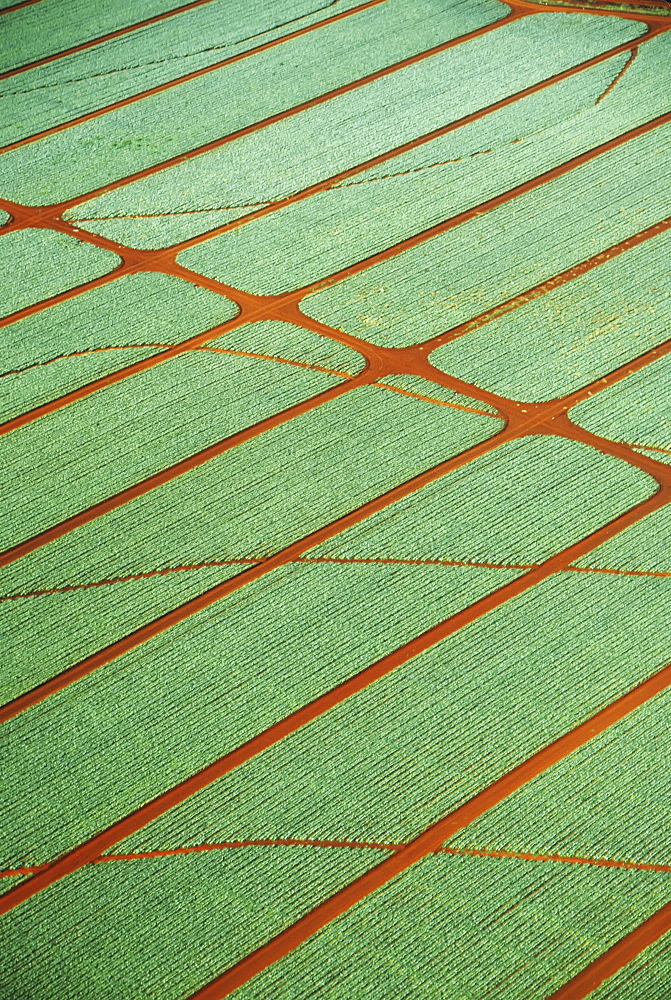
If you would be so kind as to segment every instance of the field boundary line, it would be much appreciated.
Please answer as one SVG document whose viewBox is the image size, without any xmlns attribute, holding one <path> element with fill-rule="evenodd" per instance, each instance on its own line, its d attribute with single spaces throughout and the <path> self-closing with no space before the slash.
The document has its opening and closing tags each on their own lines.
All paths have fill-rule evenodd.
<svg viewBox="0 0 671 1000">
<path fill-rule="evenodd" d="M 628 140 L 630 133 L 626 133 L 561 165 L 530 181 L 438 224 L 306 287 L 277 296 L 254 296 L 237 289 L 230 288 L 174 263 L 158 264 L 153 269 L 192 282 L 229 298 L 239 309 L 239 315 L 219 326 L 222 333 L 246 322 L 264 317 L 286 319 L 278 313 L 278 303 L 294 305 L 313 292 L 332 285 L 441 234 L 522 194 L 553 179 L 558 169 L 563 174 L 606 151 Z M 189 338 L 160 354 L 129 366 L 60 397 L 0 424 L 0 435 L 7 433 L 63 406 L 68 405 L 126 377 L 151 367 L 179 354 L 191 347 L 213 338 L 202 334 Z M 0 320 L 0 328 L 106 283 L 146 269 L 140 262 L 126 264 L 122 259 L 122 263 L 107 274 L 28 307 Z M 366 346 L 379 354 L 380 348 L 329 327 L 329 336 L 361 352 Z M 111 241 L 85 238 L 73 228 L 71 235 L 121 255 L 124 249 Z M 671 119 L 671 111 L 631 131 L 637 134 L 646 132 Z M 658 234 L 655 227 L 666 226 L 670 220 L 666 219 L 649 227 L 627 240 L 635 240 L 645 232 L 647 238 Z M 294 310 L 292 321 L 304 326 L 312 319 L 298 309 Z M 505 305 L 517 301 L 517 306 L 524 303 L 522 296 L 534 291 L 541 293 L 541 285 L 509 300 Z M 606 255 L 627 241 L 621 241 L 592 258 L 600 257 L 599 264 L 607 259 Z M 467 322 L 473 324 L 483 317 L 489 317 L 494 310 L 489 310 Z M 542 293 L 552 290 L 552 278 L 543 283 Z M 581 264 L 571 269 L 576 272 L 571 277 L 579 277 Z M 439 335 L 442 343 L 449 339 L 449 332 Z M 256 302 L 254 307 L 249 307 L 249 302 Z M 434 343 L 437 338 L 433 338 L 426 343 Z M 63 226 L 63 231 L 69 231 L 67 226 Z M 418 349 L 424 345 L 412 345 Z"/>
<path fill-rule="evenodd" d="M 509 106 L 535 93 L 559 83 L 632 48 L 631 43 L 624 43 L 525 88 L 482 108 L 367 159 L 356 165 L 306 187 L 295 193 L 273 201 L 241 217 L 165 248 L 175 254 L 229 231 L 239 228 L 262 217 L 337 186 L 344 181 L 382 163 L 391 161 L 400 156 Z M 637 44 L 642 44 L 658 35 L 660 31 L 651 31 L 639 37 Z M 77 198 L 77 204 L 83 204 L 100 196 L 94 192 L 93 196 L 88 193 Z M 117 188 L 132 185 L 133 181 L 114 182 Z M 229 140 L 225 136 L 219 143 L 224 144 Z M 62 204 L 71 205 L 72 199 Z M 91 219 L 74 221 L 97 221 Z M 107 191 L 98 189 L 103 195 Z M 70 211 L 69 206 L 62 211 Z"/>
<path fill-rule="evenodd" d="M 647 472 L 660 487 L 671 478 L 671 467 L 641 454 L 626 446 L 587 432 L 566 418 L 567 398 L 573 403 L 578 398 L 588 398 L 631 373 L 632 365 L 624 365 L 608 377 L 586 386 L 578 393 L 534 407 L 523 408 L 518 404 L 504 415 L 506 422 L 502 429 L 479 443 L 398 485 L 266 558 L 262 562 L 215 586 L 58 674 L 0 707 L 0 724 L 127 652 L 261 576 L 292 561 L 309 549 L 446 474 L 497 448 L 507 441 L 537 433 L 559 433 L 574 439 L 583 437 L 591 448 L 597 440 L 597 447 Z M 662 348 L 655 348 L 638 358 L 637 370 L 659 358 Z M 0 555 L 5 565 L 26 553 L 15 547 Z M 671 353 L 671 338 L 663 348 L 665 353 Z M 352 387 L 350 383 L 336 388 L 343 392 Z M 364 371 L 359 378 L 367 374 L 372 378 L 376 373 Z M 24 546 L 32 541 L 18 543 Z M 449 384 L 449 376 L 443 378 Z"/>
<path fill-rule="evenodd" d="M 579 973 L 551 995 L 547 1000 L 584 1000 L 598 987 L 632 962 L 645 950 L 671 930 L 671 902 L 668 902 L 602 954 Z"/>
<path fill-rule="evenodd" d="M 199 845 L 115 854 L 104 854 L 90 862 L 95 865 L 110 862 L 148 860 L 225 850 L 275 846 L 356 849 L 373 849 L 391 852 L 401 850 L 406 842 L 390 842 L 316 839 L 312 838 L 253 838 L 249 839 L 207 843 Z M 612 859 L 515 851 L 504 849 L 483 849 L 472 847 L 457 847 L 443 846 L 432 852 L 454 856 L 480 857 L 537 862 L 554 862 L 604 867 L 671 873 L 671 864 L 648 862 L 635 862 Z M 0 871 L 0 878 L 34 873 L 45 868 L 45 863 Z"/>
</svg>

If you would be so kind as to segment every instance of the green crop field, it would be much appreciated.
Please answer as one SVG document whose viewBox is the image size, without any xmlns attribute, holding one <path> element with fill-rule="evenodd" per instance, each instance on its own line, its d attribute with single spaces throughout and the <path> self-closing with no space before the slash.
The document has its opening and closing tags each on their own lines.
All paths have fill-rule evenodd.
<svg viewBox="0 0 671 1000">
<path fill-rule="evenodd" d="M 651 0 L 0 0 L 0 1000 L 667 1000 L 671 995 L 671 268 L 671 4 Z"/>
</svg>

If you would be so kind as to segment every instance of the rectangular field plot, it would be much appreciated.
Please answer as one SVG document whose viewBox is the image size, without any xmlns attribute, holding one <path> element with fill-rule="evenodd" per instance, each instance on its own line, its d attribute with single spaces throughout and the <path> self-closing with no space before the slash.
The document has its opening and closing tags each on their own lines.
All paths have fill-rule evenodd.
<svg viewBox="0 0 671 1000">
<path fill-rule="evenodd" d="M 2 71 L 17 67 L 128 26 L 138 21 L 170 11 L 182 5 L 178 0 L 125 0 L 122 5 L 103 6 L 92 0 L 45 0 L 38 5 L 31 5 L 4 15 L 2 23 L 4 52 L 0 67 Z M 2 7 L 11 6 L 7 1 Z"/>
<path fill-rule="evenodd" d="M 151 476 L 228 437 L 343 381 L 343 377 L 314 367 L 280 362 L 284 359 L 228 352 L 222 343 L 217 349 L 196 348 L 128 378 L 10 433 L 0 443 L 2 462 L 0 493 L 6 507 L 0 545 L 9 546 Z M 324 339 L 299 330 L 300 339 Z M 285 340 L 291 340 L 292 327 L 286 324 Z M 225 339 L 233 350 L 235 338 Z"/>
<path fill-rule="evenodd" d="M 75 580 L 85 567 L 97 579 L 88 583 L 71 583 L 24 590 L 17 595 L 0 597 L 0 637 L 4 650 L 0 675 L 0 703 L 4 704 L 87 657 L 247 568 L 251 562 L 231 560 L 165 570 L 105 577 L 96 564 L 96 554 L 93 550 L 86 560 L 76 557 L 62 566 L 63 577 Z"/>
<path fill-rule="evenodd" d="M 257 847 L 177 857 L 111 862 L 85 869 L 9 916 L 1 917 L 3 944 L 0 966 L 4 980 L 13 983 L 7 998 L 37 996 L 57 991 L 59 997 L 77 1000 L 84 995 L 96 1000 L 113 996 L 119 1000 L 134 1000 L 140 989 L 154 1000 L 170 1000 L 177 995 L 186 996 L 309 910 L 317 899 L 326 898 L 379 861 L 380 851 L 277 846 Z M 28 946 L 41 956 L 39 962 L 22 962 L 19 958 Z M 126 957 L 124 963 L 117 963 L 120 949 Z M 221 914 L 221 920 L 212 921 L 213 911 Z"/>
<path fill-rule="evenodd" d="M 0 134 L 0 144 L 11 143 L 193 72 L 310 25 L 332 14 L 326 1 L 316 4 L 310 0 L 283 0 L 271 2 L 229 3 L 223 5 L 211 2 L 42 66 L 0 82 L 0 94 L 7 116 Z M 52 0 L 31 16 L 40 20 L 41 34 L 62 3 Z M 125 4 L 127 13 L 139 20 L 152 16 L 151 4 Z M 101 27 L 113 11 L 95 4 Z M 358 5 L 359 0 L 347 0 L 336 7 L 339 12 Z M 86 24 L 95 6 L 87 1 Z M 68 4 L 68 15 L 83 4 Z M 17 20 L 16 25 L 24 33 L 27 27 Z M 16 39 L 25 44 L 25 35 L 19 36 L 17 30 Z"/>
<path fill-rule="evenodd" d="M 503 424 L 499 419 L 440 406 L 378 387 L 363 386 L 255 437 L 71 533 L 74 549 L 66 539 L 53 542 L 46 556 L 31 555 L 1 572 L 3 591 L 89 580 L 84 561 L 76 580 L 65 580 L 54 568 L 61 561 L 58 553 L 95 551 L 98 565 L 105 577 L 230 555 L 266 556 L 346 514 L 375 497 L 498 433 Z M 432 420 L 431 435 L 425 434 L 428 420 Z"/>
<path fill-rule="evenodd" d="M 108 273 L 120 265 L 120 258 L 111 252 L 80 242 L 65 234 L 47 229 L 23 229 L 3 234 L 0 244 L 0 317 L 5 317 L 60 293 L 71 289 Z"/>
<path fill-rule="evenodd" d="M 593 398 L 585 400 L 570 411 L 571 418 L 581 426 L 592 432 L 630 445 L 662 462 L 671 462 L 671 395 L 668 390 L 671 383 L 671 357 L 666 356 L 654 362 L 639 372 L 635 372 L 601 392 Z"/>
</svg>

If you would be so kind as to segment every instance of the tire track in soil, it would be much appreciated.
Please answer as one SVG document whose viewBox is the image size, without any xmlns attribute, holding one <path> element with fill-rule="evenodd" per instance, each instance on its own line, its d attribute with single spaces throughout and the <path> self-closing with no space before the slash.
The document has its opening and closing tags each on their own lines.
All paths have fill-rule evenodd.
<svg viewBox="0 0 671 1000">
<path fill-rule="evenodd" d="M 28 592 L 13 593 L 0 596 L 0 603 L 22 600 L 91 589 L 182 572 L 192 572 L 201 569 L 233 565 L 259 565 L 265 558 L 239 557 L 188 564 L 151 570 L 79 584 L 70 584 Z M 420 559 L 333 557 L 304 557 L 295 558 L 294 563 L 321 563 L 343 565 L 395 565 L 456 567 L 477 569 L 528 570 L 538 568 L 539 564 L 518 564 L 469 561 L 453 559 Z M 570 565 L 565 568 L 566 572 L 630 576 L 642 578 L 671 578 L 671 571 L 654 571 L 623 569 L 607 567 L 587 567 Z"/>
<path fill-rule="evenodd" d="M 260 967 L 265 967 L 263 961 L 266 965 L 270 963 L 265 961 L 268 956 L 269 951 L 272 951 L 275 957 L 270 959 L 273 961 L 280 957 L 278 949 L 284 953 L 296 946 L 296 943 L 290 943 L 297 941 L 297 937 L 306 930 L 305 920 L 310 926 L 314 928 L 316 920 L 318 922 L 324 915 L 325 908 L 332 912 L 334 908 L 342 907 L 337 912 L 343 912 L 342 905 L 343 907 L 343 895 L 347 895 L 352 896 L 352 892 L 360 898 L 363 898 L 361 884 L 372 878 L 382 885 L 387 880 L 394 875 L 381 874 L 381 869 L 390 862 L 395 862 L 398 866 L 398 858 L 403 854 L 402 868 L 398 870 L 403 870 L 418 859 L 418 851 L 424 850 L 424 846 L 429 838 L 436 835 L 436 828 L 431 828 L 414 841 L 402 848 L 395 857 L 389 859 L 376 869 L 369 873 L 361 879 L 354 883 L 341 893 L 324 903 L 292 928 L 280 935 L 281 944 L 277 938 L 263 949 L 249 956 L 236 966 L 225 975 L 228 985 L 237 977 L 238 980 L 237 985 L 239 985 L 256 972 L 250 972 L 251 966 L 254 966 L 258 972 Z M 666 678 L 666 672 L 671 670 L 671 668 L 666 668 L 648 681 L 641 685 L 632 692 L 599 713 L 590 723 L 586 723 L 574 730 L 565 737 L 563 737 L 549 748 L 547 748 L 538 755 L 531 759 L 533 766 L 529 761 L 519 767 L 527 770 L 523 773 L 528 773 L 530 767 L 532 771 L 536 769 L 534 773 L 539 773 L 551 764 L 546 764 L 542 767 L 538 759 L 544 755 L 548 756 L 549 751 L 553 751 L 554 755 L 561 752 L 558 748 L 562 742 L 570 738 L 573 744 L 571 749 L 575 749 L 576 745 L 582 745 L 580 742 L 576 743 L 576 740 L 582 740 L 584 742 L 595 734 L 595 725 L 599 719 L 598 725 L 602 727 L 597 731 L 602 731 L 616 719 L 612 716 L 616 715 L 618 718 L 632 710 L 632 707 L 627 708 L 628 705 L 644 703 L 640 699 L 648 700 L 647 698 L 652 697 L 651 690 L 655 687 L 655 691 L 664 689 L 659 685 L 667 686 L 671 681 L 671 677 Z M 585 540 L 559 554 L 547 562 L 556 564 L 558 560 L 561 561 L 560 557 L 566 558 L 566 553 L 573 550 L 580 549 L 580 554 L 590 550 L 596 544 L 600 544 L 603 539 L 601 536 L 611 537 L 628 524 L 633 523 L 650 510 L 658 508 L 668 501 L 666 495 L 669 489 L 668 483 L 664 482 L 660 492 L 645 502 L 614 521 L 609 525 L 597 532 L 587 540 Z M 565 420 L 563 426 L 553 417 L 548 419 L 555 422 L 555 427 L 550 429 L 548 424 L 548 433 L 554 433 L 557 431 L 567 436 L 572 436 L 577 439 L 583 439 L 584 432 L 579 428 L 575 427 L 575 425 L 571 425 L 570 432 L 568 427 L 569 421 Z M 228 995 L 228 992 L 221 992 L 228 988 L 221 978 L 204 990 L 195 995 L 199 997 L 212 996 L 223 996 Z M 663 475 L 660 470 L 655 467 L 660 463 L 653 463 L 649 462 L 646 467 L 641 461 L 634 461 L 631 455 L 627 454 L 628 450 L 625 446 L 616 446 L 619 450 L 618 457 L 622 457 L 636 465 L 647 470 L 655 469 L 659 481 L 659 475 Z M 507 788 L 513 782 L 517 781 L 519 783 L 514 787 L 520 787 L 528 777 L 520 781 L 522 773 L 519 768 L 501 780 L 507 782 Z M 48 884 L 55 881 L 54 875 L 61 878 L 65 871 L 60 875 L 54 872 L 54 868 L 59 865 L 63 865 L 64 858 L 50 865 L 46 871 L 49 875 Z M 589 444 L 593 447 L 595 446 L 594 441 L 598 440 L 599 444 L 600 450 L 608 450 L 614 453 L 612 442 L 607 442 L 607 447 L 603 447 L 603 439 L 596 439 L 594 435 L 587 435 L 591 440 L 584 442 Z M 490 800 L 493 794 L 492 790 L 495 786 L 490 786 L 490 788 L 479 794 L 476 798 L 482 800 L 483 795 Z M 536 431 L 542 430 L 543 419 L 536 413 L 536 419 L 529 421 L 530 424 L 537 423 Z M 453 827 L 455 822 L 455 813 L 441 820 L 439 824 L 444 825 L 449 820 Z M 399 655 L 407 657 L 407 648 L 403 647 L 402 649 L 391 655 L 397 659 Z M 14 897 L 18 890 L 22 889 L 22 887 L 17 887 L 2 898 L 9 901 L 10 897 Z M 460 813 L 465 809 L 473 808 L 472 803 L 476 800 L 471 800 L 473 801 L 455 812 Z M 542 567 L 539 567 L 539 571 L 545 571 L 548 576 L 547 569 L 548 563 L 544 563 Z M 39 891 L 39 886 L 33 886 L 32 890 L 27 895 L 33 895 L 35 891 Z M 565 404 L 559 413 L 554 416 L 561 416 L 567 407 Z M 589 736 L 583 732 L 584 726 L 589 726 Z M 37 875 L 29 882 L 39 881 L 41 876 Z M 140 828 L 151 820 L 146 820 L 135 828 Z M 334 919 L 331 915 L 319 925 L 321 926 L 330 919 Z M 308 926 L 309 933 L 304 936 L 309 936 L 314 933 L 314 929 L 310 930 Z M 345 910 L 354 903 L 350 902 L 344 906 Z M 514 434 L 518 437 L 522 430 L 518 429 Z M 599 536 L 599 541 L 594 543 L 594 536 Z M 501 438 L 505 432 L 500 433 L 502 434 L 496 436 L 497 440 Z M 593 392 L 604 386 L 600 385 L 595 387 Z M 571 559 L 578 558 L 572 551 Z M 287 720 L 283 720 L 279 725 L 285 725 Z M 609 380 L 605 379 L 599 381 L 603 384 Z M 466 824 L 462 822 L 458 828 L 460 829 Z M 9 908 L 8 904 L 3 902 L 3 907 Z M 478 815 L 485 811 L 482 807 Z M 248 977 L 240 980 L 240 975 Z M 444 833 L 442 833 L 440 838 L 445 839 Z M 134 813 L 135 821 L 137 823 L 137 815 Z M 556 572 L 556 569 L 552 569 L 548 572 Z M 70 862 L 72 862 L 72 856 L 65 856 L 70 858 Z M 368 894 L 364 888 L 363 895 Z M 529 576 L 538 571 L 532 571 L 532 574 L 527 574 Z M 519 581 L 513 581 L 513 584 L 517 584 Z M 438 628 L 444 628 L 446 623 Z M 490 803 L 486 808 L 492 808 Z M 25 894 L 24 889 L 24 898 L 29 898 Z M 81 851 L 81 847 L 74 850 Z M 532 5 L 528 4 L 524 6 L 531 7 Z M 558 8 L 565 11 L 567 8 Z M 513 780 L 512 775 L 517 775 Z M 360 264 L 356 267 L 360 270 Z M 413 640 L 413 644 L 417 642 L 417 640 Z M 411 655 L 417 655 L 414 651 Z M 582 731 L 583 735 L 577 735 Z M 504 794 L 510 794 L 509 790 Z M 91 845 L 83 845 L 90 848 Z M 373 887 L 368 891 L 374 891 Z M 574 397 L 580 394 L 573 394 Z M 659 349 L 655 349 L 658 354 Z M 193 778 L 188 780 L 193 782 Z M 619 377 L 625 377 L 623 374 Z M 439 641 L 437 638 L 433 641 Z M 571 752 L 569 749 L 565 752 Z M 496 785 L 501 784 L 498 781 Z M 153 802 L 148 805 L 152 806 Z M 552 763 L 556 762 L 553 759 Z M 383 881 L 380 883 L 380 878 Z M 484 610 L 482 613 L 486 613 Z M 559 756 L 557 759 L 561 759 Z M 123 834 L 125 837 L 127 834 Z M 232 988 L 236 988 L 234 985 Z M 644 513 L 641 512 L 643 509 Z M 338 900 L 338 902 L 333 901 Z"/>
<path fill-rule="evenodd" d="M 647 680 L 491 784 L 460 807 L 448 814 L 381 863 L 318 906 L 263 946 L 251 953 L 216 979 L 192 995 L 190 1000 L 222 1000 L 262 971 L 293 951 L 317 932 L 425 857 L 439 849 L 444 842 L 523 786 L 667 688 L 671 685 L 671 665 L 667 665 Z M 634 956 L 633 951 L 653 933 L 660 937 L 659 929 L 671 922 L 671 902 L 598 961 L 602 972 L 608 955 L 609 969 L 626 955 Z M 548 1000 L 583 1000 L 593 988 L 586 977 L 582 985 L 575 980 Z M 593 962 L 589 973 L 594 981 L 594 967 L 598 964 Z"/>
<path fill-rule="evenodd" d="M 355 849 L 375 849 L 388 852 L 397 851 L 406 845 L 402 842 L 391 843 L 293 838 L 268 838 L 233 841 L 120 854 L 107 854 L 95 859 L 91 864 L 144 860 L 251 847 L 276 846 Z M 613 868 L 617 868 L 671 873 L 671 865 L 656 863 L 623 861 L 619 860 L 521 852 L 506 850 L 471 848 L 455 848 L 444 846 L 433 852 L 453 856 L 463 856 L 511 859 L 538 862 L 555 862 Z M 19 868 L 0 871 L 0 878 L 32 874 L 43 869 L 46 865 L 29 865 Z"/>
</svg>

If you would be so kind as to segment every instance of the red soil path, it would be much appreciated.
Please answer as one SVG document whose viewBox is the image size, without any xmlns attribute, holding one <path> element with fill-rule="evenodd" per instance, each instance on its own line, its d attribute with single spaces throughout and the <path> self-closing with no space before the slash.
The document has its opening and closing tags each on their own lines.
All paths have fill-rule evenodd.
<svg viewBox="0 0 671 1000">
<path fill-rule="evenodd" d="M 599 986 L 632 961 L 643 951 L 671 930 L 671 902 L 661 908 L 644 922 L 624 937 L 585 969 L 551 996 L 548 1000 L 583 1000 Z"/>
<path fill-rule="evenodd" d="M 42 2 L 42 0 L 19 0 L 21 1 L 11 6 L 4 8 L 0 11 L 0 16 L 7 14 L 20 9 L 24 7 L 31 6 L 38 3 Z"/>
<path fill-rule="evenodd" d="M 635 366 L 628 364 L 569 397 L 539 404 L 522 404 L 506 400 L 501 407 L 507 425 L 498 434 L 400 485 L 298 541 L 233 578 L 219 584 L 52 678 L 0 708 L 0 723 L 5 721 L 90 673 L 254 580 L 300 557 L 304 552 L 364 518 L 481 455 L 493 450 L 503 442 L 534 433 L 557 434 L 581 441 L 637 466 L 652 476 L 661 485 L 658 493 L 588 538 L 584 552 L 573 546 L 456 616 L 464 624 L 565 566 L 641 517 L 667 502 L 671 486 L 671 467 L 640 454 L 629 447 L 592 434 L 573 424 L 565 414 L 568 406 L 607 387 L 661 355 L 663 349 L 657 348 L 636 360 Z M 109 510 L 157 485 L 156 479 L 171 472 L 166 470 L 106 501 L 7 551 L 0 562 L 6 564 L 98 515 L 103 504 Z M 460 392 L 464 391 L 464 383 L 437 372 L 433 378 Z M 424 376 L 429 363 L 421 354 L 409 373 Z M 184 462 L 194 465 L 206 461 L 211 449 L 206 449 Z M 355 382 L 350 382 L 326 392 L 344 394 Z M 670 339 L 664 346 L 665 353 L 671 351 Z"/>
<path fill-rule="evenodd" d="M 207 986 L 193 994 L 192 1000 L 222 1000 L 267 967 L 291 952 L 320 929 L 423 858 L 439 849 L 444 842 L 527 783 L 671 685 L 671 664 L 642 684 L 489 786 L 462 806 L 450 813 L 374 868 L 314 909 L 265 945 L 253 952 Z M 650 920 L 627 938 L 636 937 L 628 946 L 627 961 L 631 961 L 649 934 Z M 653 918 L 655 932 L 665 920 L 671 920 L 671 903 Z M 551 1000 L 581 1000 L 587 993 L 559 992 Z"/>
<path fill-rule="evenodd" d="M 116 584 L 185 572 L 234 565 L 256 565 L 263 562 L 265 558 L 240 557 L 187 564 L 103 579 L 81 584 L 65 584 L 58 587 L 8 594 L 0 596 L 0 603 L 99 588 Z M 538 563 L 524 564 L 484 562 L 452 559 L 415 559 L 342 557 L 328 556 L 315 557 L 301 556 L 292 561 L 297 564 L 306 563 L 388 565 L 436 566 L 509 570 L 527 570 L 538 568 Z M 564 568 L 566 572 L 628 576 L 643 578 L 671 578 L 671 571 L 634 570 L 605 567 L 571 566 Z"/>
<path fill-rule="evenodd" d="M 128 366 L 0 425 L 0 434 L 8 432 L 91 393 L 203 344 L 224 332 L 253 319 L 268 318 L 288 319 L 287 308 L 292 313 L 290 321 L 314 327 L 309 319 L 297 310 L 290 308 L 312 292 L 329 286 L 403 252 L 501 205 L 562 175 L 603 153 L 670 121 L 670 111 L 574 158 L 505 193 L 480 204 L 370 257 L 300 289 L 275 296 L 257 296 L 207 278 L 178 264 L 174 258 L 180 247 L 157 251 L 135 250 L 103 237 L 83 231 L 61 219 L 62 206 L 56 206 L 52 214 L 48 208 L 34 210 L 0 198 L 0 206 L 12 214 L 12 229 L 32 226 L 50 228 L 117 254 L 123 262 L 108 274 L 13 313 L 0 321 L 0 328 L 127 274 L 144 270 L 166 273 L 224 295 L 238 305 L 240 312 L 235 319 L 190 338 L 160 354 Z M 320 324 L 320 330 L 363 353 L 370 361 L 381 356 L 383 349 Z M 657 233 L 654 226 L 638 236 L 641 241 Z M 592 267 L 609 258 L 602 253 Z M 574 275 L 567 274 L 566 281 L 582 272 L 573 268 Z M 621 244 L 611 252 L 613 256 L 622 251 Z M 546 290 L 553 286 L 546 282 Z M 435 337 L 431 346 L 437 346 Z M 518 296 L 519 303 L 525 300 Z"/>
<path fill-rule="evenodd" d="M 245 135 L 250 134 L 275 122 L 283 120 L 378 79 L 477 37 L 489 33 L 505 23 L 519 19 L 520 15 L 510 14 L 498 21 L 484 26 L 458 38 L 445 42 L 313 98 L 233 132 L 164 161 L 158 167 L 162 169 L 183 162 L 211 149 L 217 148 Z M 259 51 L 259 49 L 242 53 L 173 81 L 168 81 L 140 94 L 114 102 L 100 109 L 27 138 L 1 148 L 0 153 L 4 153 L 54 133 L 66 130 L 85 120 L 89 120 L 132 103 L 152 94 L 160 93 L 186 81 L 209 73 L 231 62 L 237 62 Z M 345 11 L 338 15 L 298 31 L 294 35 L 307 33 L 334 21 L 342 19 L 369 7 L 385 2 L 385 0 L 368 0 L 362 6 Z M 137 172 L 87 195 L 87 200 L 99 193 L 113 189 L 156 172 L 155 166 Z M 291 36 L 285 36 L 259 48 L 267 48 L 281 44 Z M 63 204 L 70 208 L 84 199 L 79 196 Z"/>
<path fill-rule="evenodd" d="M 582 540 L 568 547 L 527 573 L 432 628 L 324 695 L 293 713 L 249 741 L 62 856 L 28 880 L 0 896 L 0 913 L 6 912 L 56 881 L 77 870 L 195 793 L 277 742 L 461 628 L 567 566 L 622 530 L 671 501 L 671 467 L 663 466 L 663 475 L 667 477 L 656 494 Z M 516 788 L 514 775 L 526 774 L 530 767 L 535 775 L 645 701 L 654 693 L 664 689 L 671 681 L 671 667 L 668 667 L 546 749 L 507 776 Z M 69 683 L 117 657 L 167 627 L 166 618 L 182 620 L 196 603 L 203 607 L 217 599 L 221 588 L 232 581 L 227 581 L 113 645 L 5 707 L 2 721 L 59 689 L 66 677 Z M 411 857 L 410 864 L 417 860 L 412 851 L 413 842 L 398 855 Z M 467 804 L 488 801 L 486 789 Z M 260 572 L 256 566 L 234 579 L 238 584 L 241 577 Z M 658 464 L 639 456 L 643 467 L 654 467 Z M 311 536 L 334 534 L 330 526 Z M 552 759 L 538 770 L 533 770 L 536 761 L 546 761 Z M 441 837 L 441 842 L 463 827 L 459 826 Z M 271 565 L 279 557 L 272 557 L 263 566 Z M 448 821 L 448 816 L 438 824 L 441 830 Z M 559 747 L 558 756 L 552 757 L 553 747 Z M 456 813 L 466 816 L 466 805 Z M 583 430 L 575 427 L 578 439 Z M 611 720 L 602 726 L 598 720 Z M 497 781 L 492 788 L 502 786 Z"/>
</svg>

